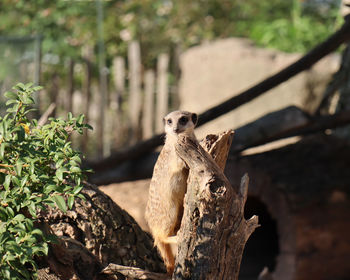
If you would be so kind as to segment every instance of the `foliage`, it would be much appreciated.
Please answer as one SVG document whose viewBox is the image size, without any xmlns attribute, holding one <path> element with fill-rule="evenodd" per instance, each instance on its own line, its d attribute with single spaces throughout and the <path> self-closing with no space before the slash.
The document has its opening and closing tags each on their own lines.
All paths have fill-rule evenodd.
<svg viewBox="0 0 350 280">
<path fill-rule="evenodd" d="M 68 78 L 67 63 L 68 59 L 83 63 L 88 60 L 92 66 L 93 82 L 97 81 L 98 73 L 98 58 L 106 57 L 106 64 L 109 69 L 116 55 L 126 57 L 129 41 L 134 40 L 140 41 L 142 65 L 145 69 L 155 67 L 158 55 L 163 52 L 169 53 L 171 58 L 175 58 L 172 53 L 182 51 L 191 46 L 216 39 L 231 37 L 248 37 L 261 46 L 291 52 L 306 52 L 326 38 L 340 26 L 339 0 L 204 0 L 189 1 L 185 0 L 124 0 L 103 0 L 86 1 L 2 0 L 0 12 L 1 23 L 0 28 L 0 36 L 18 37 L 32 35 L 43 35 L 42 58 L 44 64 L 41 83 L 50 90 L 52 76 L 58 74 L 63 85 Z M 12 56 L 3 53 L 0 41 L 0 87 L 12 83 L 11 79 L 5 79 L 11 75 L 10 68 L 21 69 L 18 65 L 25 61 L 33 62 L 33 57 L 28 60 L 28 53 L 17 54 L 19 43 L 12 47 Z M 100 1 L 103 8 L 103 36 L 97 32 L 97 4 Z M 75 88 L 81 87 L 85 76 L 83 67 L 75 67 Z M 105 52 L 98 55 L 100 37 L 104 40 Z M 175 69 L 176 61 L 170 60 L 170 72 Z M 10 59 L 8 65 L 5 58 L 1 60 L 1 55 Z"/>
<path fill-rule="evenodd" d="M 316 45 L 316 42 L 320 42 L 324 40 L 334 31 L 336 26 L 342 21 L 337 6 L 329 6 L 327 17 L 323 16 L 322 13 L 316 13 L 308 6 L 304 6 L 304 11 L 309 13 L 303 14 L 303 8 L 299 0 L 293 0 L 293 4 L 290 10 L 290 16 L 275 19 L 267 22 L 263 20 L 254 22 L 252 25 L 250 36 L 256 43 L 262 46 L 278 49 L 287 52 L 306 52 Z"/>
<path fill-rule="evenodd" d="M 50 119 L 49 123 L 39 127 L 37 120 L 29 120 L 28 115 L 34 102 L 32 94 L 41 87 L 34 87 L 30 84 L 25 85 L 20 83 L 13 87 L 14 91 L 4 93 L 8 99 L 6 103 L 7 113 L 4 117 L 0 117 L 0 259 L 0 279 L 29 279 L 35 276 L 37 266 L 35 262 L 34 257 L 48 254 L 48 243 L 53 239 L 44 234 L 37 226 L 38 211 L 45 211 L 47 206 L 56 206 L 63 211 L 71 208 L 76 197 L 84 197 L 79 193 L 82 188 L 83 171 L 80 167 L 81 160 L 79 152 L 72 149 L 71 144 L 68 140 L 71 132 L 76 131 L 81 134 L 84 128 L 89 126 L 83 123 L 84 118 L 82 114 L 77 118 L 72 117 L 71 113 L 68 114 L 68 120 L 58 119 Z"/>
<path fill-rule="evenodd" d="M 248 1 L 236 0 L 198 0 L 194 1 L 182 0 L 129 0 L 125 1 L 111 0 L 107 1 L 99 0 L 104 8 L 104 37 L 109 63 L 116 54 L 121 55 L 127 53 L 127 45 L 130 40 L 136 39 L 141 42 L 143 59 L 146 64 L 153 64 L 156 56 L 163 51 L 170 51 L 174 45 L 179 45 L 185 48 L 211 39 L 237 36 L 242 36 L 251 38 L 263 46 L 269 46 L 289 51 L 305 51 L 328 35 L 335 29 L 339 15 L 339 0 L 252 0 Z M 2 20 L 0 28 L 0 34 L 12 36 L 42 34 L 44 38 L 43 52 L 57 54 L 61 57 L 68 56 L 77 58 L 81 56 L 85 49 L 96 49 L 98 39 L 96 26 L 97 16 L 96 1 L 49 1 L 3 0 L 0 13 Z"/>
</svg>

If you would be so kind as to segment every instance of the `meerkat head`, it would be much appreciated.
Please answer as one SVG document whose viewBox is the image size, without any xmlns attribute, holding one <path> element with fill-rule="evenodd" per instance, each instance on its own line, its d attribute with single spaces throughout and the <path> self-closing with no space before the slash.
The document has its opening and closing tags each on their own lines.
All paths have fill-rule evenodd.
<svg viewBox="0 0 350 280">
<path fill-rule="evenodd" d="M 183 133 L 188 134 L 193 134 L 194 129 L 197 122 L 198 118 L 197 114 L 185 111 L 174 111 L 165 116 L 163 120 L 165 128 L 165 131 L 167 135 L 176 136 L 179 134 Z"/>
</svg>

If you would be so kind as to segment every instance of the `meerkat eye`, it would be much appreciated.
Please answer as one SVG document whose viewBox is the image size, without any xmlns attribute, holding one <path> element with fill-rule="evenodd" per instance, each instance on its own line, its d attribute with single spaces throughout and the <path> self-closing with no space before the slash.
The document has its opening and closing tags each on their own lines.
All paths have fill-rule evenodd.
<svg viewBox="0 0 350 280">
<path fill-rule="evenodd" d="M 182 125 L 184 125 L 188 122 L 188 118 L 186 117 L 182 117 L 179 119 L 179 123 Z"/>
<path fill-rule="evenodd" d="M 172 124 L 172 120 L 170 119 L 168 119 L 167 122 L 168 125 L 171 125 Z"/>
</svg>

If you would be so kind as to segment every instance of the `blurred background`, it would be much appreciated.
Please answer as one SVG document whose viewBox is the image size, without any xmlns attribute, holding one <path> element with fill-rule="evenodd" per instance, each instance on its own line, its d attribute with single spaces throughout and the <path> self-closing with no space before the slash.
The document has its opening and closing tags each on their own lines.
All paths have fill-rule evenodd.
<svg viewBox="0 0 350 280">
<path fill-rule="evenodd" d="M 202 112 L 209 102 L 216 105 L 224 98 L 257 81 L 271 72 L 269 65 L 248 76 L 256 76 L 256 80 L 249 80 L 228 69 L 223 74 L 239 82 L 228 83 L 224 80 L 222 86 L 228 89 L 226 94 L 211 81 L 207 81 L 215 88 L 214 99 L 206 92 L 202 93 L 205 105 L 201 105 L 197 97 L 202 88 L 193 88 L 184 81 L 191 80 L 195 83 L 204 78 L 199 69 L 207 69 L 210 76 L 214 71 L 200 57 L 192 63 L 189 58 L 180 65 L 185 53 L 194 46 L 205 46 L 226 38 L 249 38 L 249 43 L 227 41 L 217 46 L 213 53 L 222 53 L 224 57 L 236 52 L 234 60 L 229 63 L 233 69 L 240 67 L 241 50 L 258 47 L 278 50 L 284 53 L 302 54 L 326 38 L 342 24 L 339 0 L 281 0 L 261 1 L 257 0 L 243 1 L 236 0 L 178 1 L 155 0 L 151 1 L 83 1 L 49 1 L 2 0 L 0 12 L 1 17 L 0 34 L 0 92 L 8 90 L 17 82 L 33 82 L 45 88 L 36 99 L 41 112 L 45 111 L 52 102 L 56 104 L 54 116 L 65 116 L 70 110 L 75 114 L 84 113 L 95 129 L 77 144 L 88 158 L 108 156 L 113 150 L 147 137 L 162 130 L 160 121 L 167 112 L 180 107 Z M 284 61 L 292 61 L 294 57 L 286 56 L 283 61 L 273 63 L 273 70 L 280 68 Z M 180 80 L 182 72 L 193 66 L 195 70 L 186 72 L 182 89 Z M 219 60 L 208 51 L 204 56 L 208 59 Z M 272 52 L 261 55 L 267 57 L 276 55 Z M 181 95 L 190 96 L 185 100 L 181 100 Z M 199 105 L 187 106 L 186 102 Z M 250 65 L 255 59 L 252 53 Z M 187 54 L 195 59 L 199 56 Z"/>
<path fill-rule="evenodd" d="M 65 117 L 69 111 L 75 115 L 83 113 L 94 129 L 79 137 L 73 136 L 71 140 L 95 169 L 95 174 L 89 179 L 98 185 L 133 216 L 142 227 L 147 230 L 143 215 L 147 198 L 149 180 L 158 153 L 153 149 L 158 145 L 145 146 L 140 141 L 150 139 L 163 131 L 162 118 L 172 110 L 181 109 L 202 113 L 247 89 L 291 64 L 336 32 L 346 21 L 348 1 L 334 0 L 122 0 L 60 0 L 54 1 L 0 0 L 0 92 L 5 92 L 18 82 L 39 84 L 44 87 L 36 97 L 39 117 L 46 112 L 55 117 Z M 349 82 L 350 52 L 347 44 L 343 44 L 310 68 L 246 104 L 196 129 L 197 138 L 203 138 L 207 134 L 232 129 L 236 131 L 225 173 L 233 185 L 238 185 L 243 174 L 247 172 L 251 178 L 245 218 L 257 213 L 261 225 L 248 241 L 242 263 L 240 279 L 259 279 L 292 280 L 312 279 L 343 280 L 350 278 L 350 242 L 349 203 L 350 165 L 349 124 L 350 90 Z M 142 151 L 124 150 L 138 143 Z M 4 111 L 4 97 L 0 95 L 0 112 Z M 126 152 L 121 157 L 118 151 L 130 151 L 130 158 Z M 268 143 L 281 138 L 288 138 L 278 142 Z"/>
</svg>

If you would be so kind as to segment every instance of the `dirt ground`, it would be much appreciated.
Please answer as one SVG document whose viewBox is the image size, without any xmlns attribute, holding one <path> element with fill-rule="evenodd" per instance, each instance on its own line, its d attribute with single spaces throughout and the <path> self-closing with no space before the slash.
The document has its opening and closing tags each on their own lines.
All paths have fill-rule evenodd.
<svg viewBox="0 0 350 280">
<path fill-rule="evenodd" d="M 146 179 L 147 180 L 141 180 L 130 182 L 126 182 L 104 186 L 101 186 L 100 189 L 102 191 L 112 198 L 112 200 L 118 204 L 122 208 L 128 212 L 136 221 L 141 227 L 143 229 L 148 231 L 148 227 L 145 220 L 144 216 L 148 195 L 148 191 L 150 180 Z"/>
</svg>

